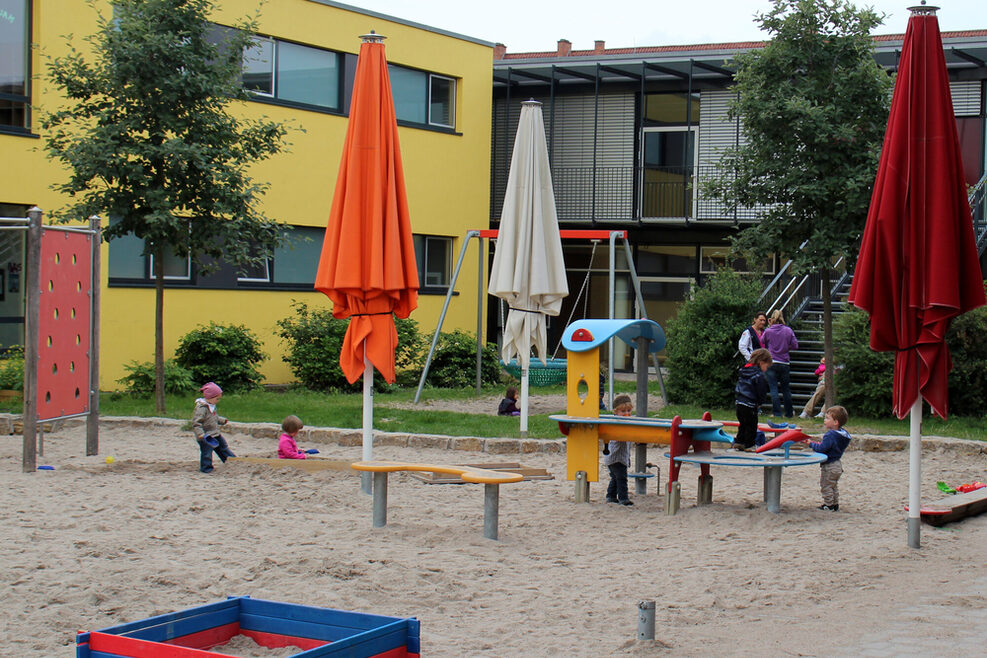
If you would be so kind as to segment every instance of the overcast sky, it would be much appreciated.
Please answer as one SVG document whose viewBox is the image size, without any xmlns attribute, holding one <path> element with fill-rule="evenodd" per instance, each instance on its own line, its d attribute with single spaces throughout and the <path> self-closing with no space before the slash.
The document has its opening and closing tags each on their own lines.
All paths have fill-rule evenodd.
<svg viewBox="0 0 987 658">
<path fill-rule="evenodd" d="M 592 49 L 594 40 L 603 39 L 608 47 L 652 46 L 761 40 L 764 36 L 753 21 L 754 13 L 766 11 L 772 4 L 767 0 L 694 0 L 671 2 L 664 0 L 570 0 L 563 2 L 547 2 L 543 0 L 499 0 L 495 2 L 452 0 L 340 0 L 349 4 L 484 40 L 507 44 L 508 52 L 553 51 L 559 38 L 571 40 L 574 49 Z M 944 31 L 987 29 L 987 0 L 930 0 L 929 4 L 939 6 L 940 29 Z M 873 6 L 877 11 L 888 15 L 876 34 L 904 33 L 908 17 L 907 7 L 920 2 L 905 0 L 876 0 L 855 3 L 858 7 Z"/>
</svg>

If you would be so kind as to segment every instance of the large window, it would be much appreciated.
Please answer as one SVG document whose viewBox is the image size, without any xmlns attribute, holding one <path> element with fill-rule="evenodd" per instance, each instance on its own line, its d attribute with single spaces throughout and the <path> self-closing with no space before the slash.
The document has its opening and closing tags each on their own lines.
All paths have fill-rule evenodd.
<svg viewBox="0 0 987 658">
<path fill-rule="evenodd" d="M 243 55 L 243 87 L 257 94 L 291 102 L 338 110 L 340 90 L 339 55 L 335 52 L 268 38 L 257 37 Z"/>
<path fill-rule="evenodd" d="M 0 0 L 0 130 L 26 131 L 30 128 L 29 67 L 30 19 L 30 0 Z"/>
<path fill-rule="evenodd" d="M 319 260 L 324 234 L 324 228 L 283 226 L 283 244 L 275 249 L 272 257 L 252 266 L 238 268 L 223 262 L 208 262 L 212 272 L 204 274 L 188 259 L 166 254 L 164 262 L 166 285 L 189 286 L 208 289 L 266 288 L 281 289 L 312 289 Z M 109 241 L 109 276 L 111 286 L 152 286 L 154 281 L 153 256 L 142 256 L 144 241 L 131 234 Z"/>
<path fill-rule="evenodd" d="M 414 235 L 413 239 L 420 285 L 424 292 L 435 291 L 439 288 L 444 293 L 450 284 L 450 279 L 452 244 L 452 238 L 447 237 L 423 235 Z"/>
<path fill-rule="evenodd" d="M 697 159 L 696 138 L 700 112 L 700 102 L 698 94 L 663 93 L 646 95 L 641 140 L 641 216 L 651 218 L 676 218 L 692 216 L 696 190 L 693 180 Z"/>
<path fill-rule="evenodd" d="M 434 126 L 442 128 L 455 128 L 456 79 L 390 64 L 388 68 L 397 119 L 406 122 Z"/>
</svg>

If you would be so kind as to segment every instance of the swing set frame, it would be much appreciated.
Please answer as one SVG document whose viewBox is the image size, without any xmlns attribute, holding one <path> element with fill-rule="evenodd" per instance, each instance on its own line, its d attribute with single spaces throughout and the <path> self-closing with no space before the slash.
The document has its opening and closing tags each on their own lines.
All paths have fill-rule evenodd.
<svg viewBox="0 0 987 658">
<path fill-rule="evenodd" d="M 454 270 L 429 350 L 414 400 L 417 404 L 420 399 L 438 340 L 470 242 L 475 238 L 478 246 L 477 255 L 477 313 L 475 377 L 476 392 L 480 394 L 482 387 L 481 371 L 483 342 L 482 337 L 484 286 L 486 266 L 485 262 L 484 239 L 496 240 L 499 234 L 496 229 L 467 230 Z M 587 240 L 595 242 L 606 239 L 609 245 L 608 319 L 614 319 L 615 310 L 616 254 L 616 239 L 621 239 L 637 303 L 639 319 L 648 319 L 639 280 L 634 263 L 626 230 L 596 230 L 574 229 L 559 231 L 561 239 Z M 656 354 L 651 356 L 663 399 L 667 402 L 667 395 Z M 608 358 L 608 373 L 609 399 L 613 399 L 613 378 L 614 370 L 612 358 Z M 609 352 L 612 353 L 612 339 Z"/>
</svg>

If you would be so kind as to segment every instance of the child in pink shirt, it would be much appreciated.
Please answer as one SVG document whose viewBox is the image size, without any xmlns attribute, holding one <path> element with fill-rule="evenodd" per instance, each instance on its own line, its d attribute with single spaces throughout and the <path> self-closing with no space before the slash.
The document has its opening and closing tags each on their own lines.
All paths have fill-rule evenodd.
<svg viewBox="0 0 987 658">
<path fill-rule="evenodd" d="M 298 448 L 295 438 L 299 431 L 303 428 L 303 424 L 297 416 L 290 415 L 283 420 L 282 427 L 283 433 L 280 435 L 277 453 L 279 459 L 306 459 L 308 454 Z"/>
</svg>

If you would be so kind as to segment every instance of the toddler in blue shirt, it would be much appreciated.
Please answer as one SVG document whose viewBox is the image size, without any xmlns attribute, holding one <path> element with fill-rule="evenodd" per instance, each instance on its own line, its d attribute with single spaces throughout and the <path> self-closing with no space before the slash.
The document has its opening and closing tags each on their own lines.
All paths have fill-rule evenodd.
<svg viewBox="0 0 987 658">
<path fill-rule="evenodd" d="M 820 464 L 821 470 L 820 484 L 823 503 L 818 509 L 832 511 L 839 511 L 839 501 L 838 482 L 843 472 L 841 458 L 852 438 L 844 427 L 848 419 L 848 414 L 845 408 L 841 406 L 832 406 L 825 410 L 824 425 L 827 430 L 821 442 L 806 441 L 813 451 L 827 456 L 827 460 Z"/>
</svg>

